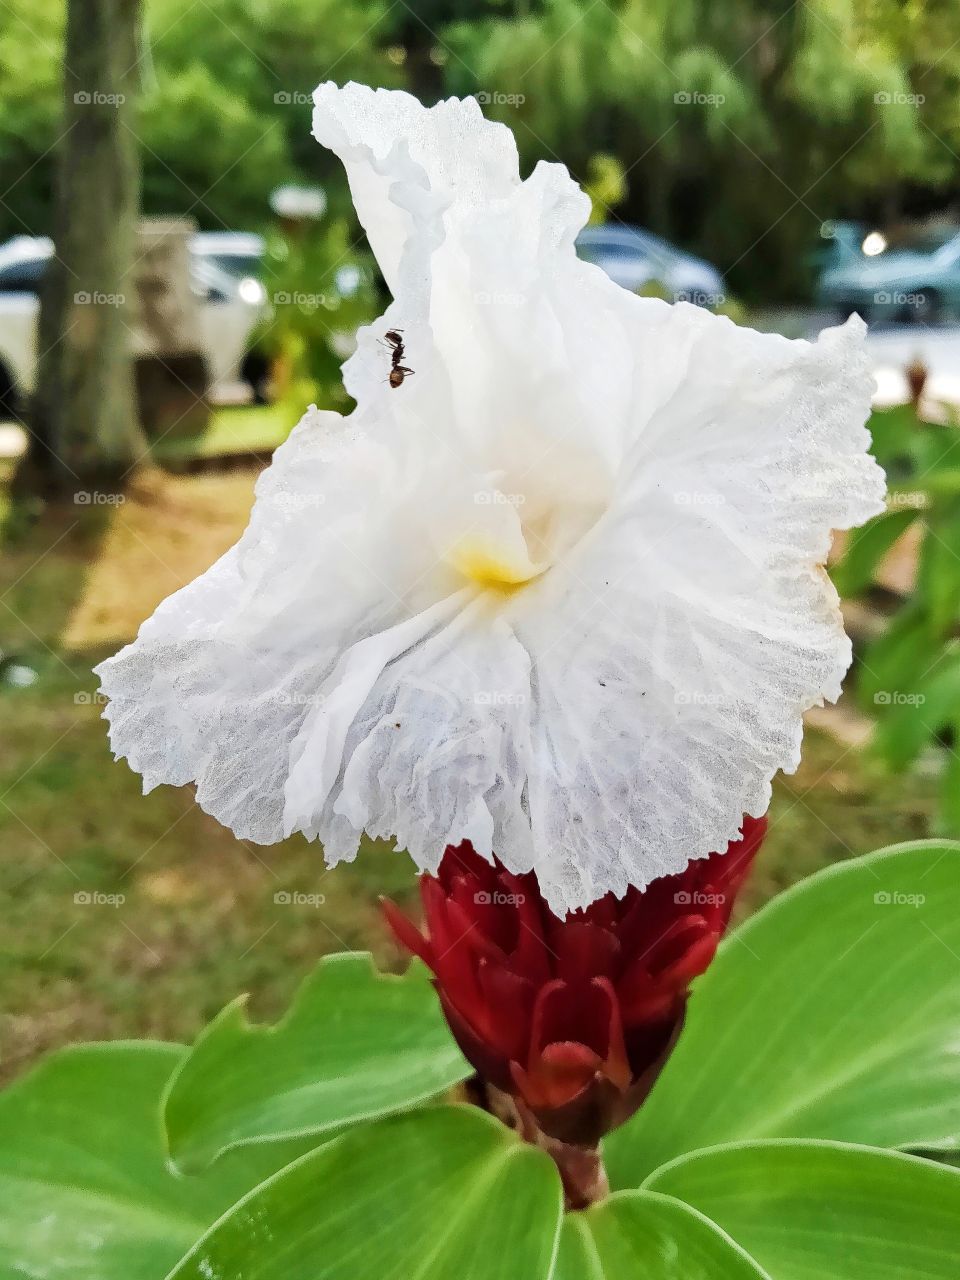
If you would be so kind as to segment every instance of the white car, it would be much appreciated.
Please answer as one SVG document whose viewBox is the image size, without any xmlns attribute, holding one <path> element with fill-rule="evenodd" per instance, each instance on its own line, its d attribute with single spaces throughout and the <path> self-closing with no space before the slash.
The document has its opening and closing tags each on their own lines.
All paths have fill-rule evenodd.
<svg viewBox="0 0 960 1280">
<path fill-rule="evenodd" d="M 191 248 L 191 272 L 193 288 L 200 300 L 201 351 L 207 362 L 212 398 L 225 394 L 232 387 L 249 379 L 248 361 L 251 334 L 263 314 L 267 294 L 256 276 L 241 275 L 223 268 L 205 246 L 202 235 L 195 236 Z M 0 246 L 0 418 L 22 409 L 35 388 L 37 365 L 38 296 L 46 266 L 53 252 L 53 242 L 45 237 L 18 236 Z"/>
</svg>

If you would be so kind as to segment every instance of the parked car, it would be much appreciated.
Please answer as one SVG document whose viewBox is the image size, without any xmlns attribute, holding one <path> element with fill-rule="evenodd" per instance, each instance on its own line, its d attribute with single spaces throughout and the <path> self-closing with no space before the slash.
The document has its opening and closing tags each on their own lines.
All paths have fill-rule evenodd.
<svg viewBox="0 0 960 1280">
<path fill-rule="evenodd" d="M 651 232 L 623 224 L 587 226 L 577 238 L 576 245 L 580 257 L 601 267 L 616 283 L 634 292 L 650 285 L 658 285 L 675 300 L 682 300 L 709 307 L 719 306 L 724 300 L 724 285 L 721 273 L 709 263 L 677 248 Z"/>
<path fill-rule="evenodd" d="M 220 231 L 195 233 L 191 241 L 191 250 L 194 255 L 209 261 L 241 282 L 249 280 L 258 285 L 262 280 L 266 243 L 264 237 L 256 233 Z M 256 291 L 251 289 L 251 295 Z"/>
<path fill-rule="evenodd" d="M 263 313 L 266 297 L 263 285 L 254 275 L 226 269 L 218 259 L 229 254 L 222 244 L 213 252 L 198 234 L 191 242 L 191 272 L 193 287 L 199 299 L 202 354 L 206 359 L 212 392 L 249 380 L 256 394 L 262 389 L 253 383 L 256 361 L 250 361 L 250 338 Z M 34 389 L 36 375 L 39 292 L 54 245 L 47 237 L 17 236 L 0 246 L 0 410 L 6 414 L 19 411 Z"/>
<path fill-rule="evenodd" d="M 888 237 L 874 231 L 864 242 L 871 251 L 848 263 L 825 272 L 820 281 L 818 303 L 843 318 L 855 311 L 870 323 L 907 323 L 942 324 L 960 319 L 960 227 L 939 225 Z"/>
<path fill-rule="evenodd" d="M 862 263 L 865 255 L 864 245 L 870 248 L 870 232 L 868 226 L 862 222 L 849 220 L 827 220 L 820 225 L 818 241 L 807 259 L 818 282 L 826 272 L 842 267 Z"/>
</svg>

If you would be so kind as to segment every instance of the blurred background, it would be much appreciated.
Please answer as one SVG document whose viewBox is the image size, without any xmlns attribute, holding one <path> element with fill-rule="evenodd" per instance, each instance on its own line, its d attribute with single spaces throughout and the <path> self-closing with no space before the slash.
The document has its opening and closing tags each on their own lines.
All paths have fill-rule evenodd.
<svg viewBox="0 0 960 1280">
<path fill-rule="evenodd" d="M 143 0 L 0 0 L 0 1072 L 9 1078 L 42 1050 L 71 1040 L 142 1035 L 188 1039 L 239 989 L 252 991 L 254 1013 L 273 1016 L 321 952 L 370 947 L 384 965 L 401 962 L 379 925 L 377 894 L 411 898 L 416 884 L 409 859 L 378 845 L 334 873 L 300 837 L 268 849 L 238 841 L 195 807 L 190 789 L 164 788 L 142 799 L 139 778 L 110 758 L 92 666 L 128 640 L 161 599 L 205 570 L 244 530 L 257 476 L 309 402 L 349 411 L 338 373 L 358 327 L 382 310 L 386 294 L 355 221 L 339 165 L 310 138 L 311 90 L 326 77 L 408 89 L 424 99 L 471 94 L 515 131 L 525 173 L 539 159 L 562 160 L 591 195 L 594 214 L 578 248 L 625 289 L 711 308 L 752 326 L 804 337 L 856 310 L 867 320 L 877 382 L 873 445 L 892 482 L 888 511 L 836 546 L 832 566 L 857 654 L 841 705 L 811 713 L 800 772 L 777 781 L 769 831 L 745 909 L 825 863 L 910 837 L 960 832 L 960 433 L 960 0 L 488 0 Z"/>
</svg>

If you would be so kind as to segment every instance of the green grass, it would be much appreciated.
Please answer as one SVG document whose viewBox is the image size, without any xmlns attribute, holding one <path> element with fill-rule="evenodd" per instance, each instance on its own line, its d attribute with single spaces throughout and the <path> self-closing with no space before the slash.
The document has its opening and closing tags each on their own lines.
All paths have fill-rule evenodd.
<svg viewBox="0 0 960 1280">
<path fill-rule="evenodd" d="M 36 683 L 21 689 L 0 682 L 0 894 L 4 909 L 0 943 L 0 1072 L 10 1077 L 40 1052 L 69 1041 L 143 1035 L 187 1040 L 239 990 L 250 991 L 255 1015 L 276 1016 L 320 954 L 348 947 L 370 948 L 386 966 L 402 962 L 380 922 L 377 898 L 383 892 L 411 902 L 416 882 L 409 859 L 381 845 L 364 848 L 356 862 L 327 873 L 319 847 L 297 837 L 267 849 L 240 842 L 194 806 L 190 789 L 162 788 L 143 798 L 138 776 L 111 759 L 90 668 L 125 641 L 165 595 L 203 570 L 236 539 L 248 517 L 255 476 L 247 473 L 171 477 L 148 472 L 127 493 L 125 503 L 106 511 L 66 507 L 21 530 L 5 549 L 0 574 L 0 653 L 36 671 Z M 937 780 L 921 774 L 890 782 L 862 754 L 810 732 L 799 774 L 776 783 L 769 836 L 747 894 L 747 907 L 834 859 L 929 833 Z M 278 905 L 273 895 L 292 890 L 326 896 L 322 908 Z M 78 902 L 76 894 L 104 895 L 115 902 Z"/>
<path fill-rule="evenodd" d="M 219 408 L 213 412 L 208 429 L 200 435 L 162 438 L 152 448 L 153 458 L 162 465 L 174 465 L 199 458 L 214 458 L 228 455 L 247 454 L 262 456 L 265 462 L 277 446 L 285 440 L 300 416 L 297 410 L 285 401 L 269 405 Z"/>
</svg>

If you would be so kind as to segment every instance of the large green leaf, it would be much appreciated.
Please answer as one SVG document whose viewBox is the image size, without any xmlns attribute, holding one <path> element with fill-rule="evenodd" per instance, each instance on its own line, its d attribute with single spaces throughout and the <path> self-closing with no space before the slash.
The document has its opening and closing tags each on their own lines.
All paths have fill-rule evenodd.
<svg viewBox="0 0 960 1280">
<path fill-rule="evenodd" d="M 819 1141 L 770 1141 L 753 1144 L 735 1144 L 688 1156 L 654 1173 L 647 1185 L 693 1205 L 739 1243 L 776 1280 L 955 1280 L 960 1274 L 960 1172 L 905 1154 Z"/>
<path fill-rule="evenodd" d="M 564 1221 L 553 1280 L 659 1280 L 768 1280 L 766 1274 L 741 1248 L 698 1211 L 670 1197 L 646 1191 L 622 1192 L 582 1213 L 568 1214 Z"/>
<path fill-rule="evenodd" d="M 839 593 L 845 597 L 856 596 L 872 584 L 878 563 L 919 514 L 916 508 L 902 507 L 881 514 L 848 535 L 848 541 L 842 557 L 830 570 L 830 575 Z"/>
<path fill-rule="evenodd" d="M 207 1027 L 171 1081 L 163 1112 L 171 1158 L 184 1170 L 200 1169 L 222 1151 L 241 1144 L 279 1137 L 323 1133 L 357 1121 L 397 1111 L 437 1095 L 472 1072 L 449 1033 L 423 966 L 415 962 L 403 977 L 378 973 L 367 953 L 345 953 L 325 958 L 301 987 L 287 1015 L 276 1026 L 252 1026 L 246 1016 L 243 997 L 230 1005 Z"/>
<path fill-rule="evenodd" d="M 880 1146 L 955 1147 L 960 1137 L 960 914 L 958 907 L 960 843 L 928 841 L 898 846 L 828 868 L 776 898 L 726 940 L 713 966 L 694 988 L 685 1030 L 653 1093 L 634 1118 L 606 1141 L 607 1167 L 614 1187 L 636 1187 L 653 1168 L 691 1150 L 737 1139 L 781 1136 L 831 1138 Z"/>
<path fill-rule="evenodd" d="M 241 1277 L 245 1280 L 484 1280 L 546 1280 L 550 1275 L 562 1210 L 560 1183 L 549 1157 L 536 1148 L 520 1143 L 512 1132 L 481 1110 L 458 1106 L 430 1108 L 350 1130 L 281 1172 L 226 1214 L 171 1274 L 171 1280 L 205 1280 Z"/>
<path fill-rule="evenodd" d="M 29 1074 L 0 1093 L 0 1280 L 158 1280 L 226 1208 L 278 1168 L 303 1153 L 306 1144 L 278 1144 L 228 1156 L 209 1174 L 188 1182 L 173 1175 L 165 1164 L 159 1118 L 160 1091 L 185 1051 L 179 1046 L 146 1042 L 122 1042 L 67 1049 L 46 1059 Z"/>
</svg>

